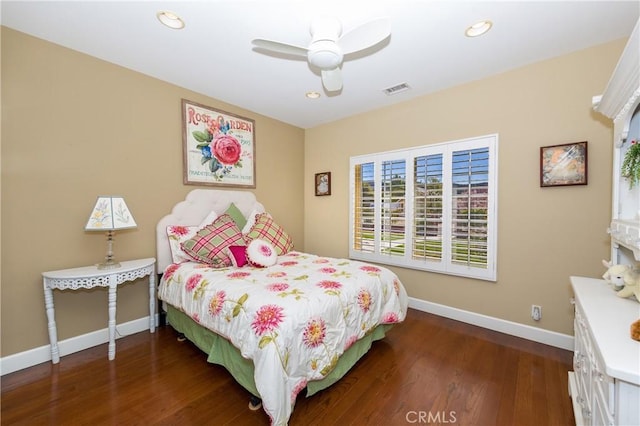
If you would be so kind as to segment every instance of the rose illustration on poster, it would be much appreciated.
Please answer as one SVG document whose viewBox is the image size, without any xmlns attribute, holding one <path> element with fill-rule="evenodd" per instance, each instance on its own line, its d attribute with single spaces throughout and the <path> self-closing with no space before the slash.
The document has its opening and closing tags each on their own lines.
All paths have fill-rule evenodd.
<svg viewBox="0 0 640 426">
<path fill-rule="evenodd" d="M 184 184 L 232 186 L 255 188 L 254 132 L 255 128 L 253 121 L 242 117 L 183 100 L 183 130 L 185 166 Z"/>
</svg>

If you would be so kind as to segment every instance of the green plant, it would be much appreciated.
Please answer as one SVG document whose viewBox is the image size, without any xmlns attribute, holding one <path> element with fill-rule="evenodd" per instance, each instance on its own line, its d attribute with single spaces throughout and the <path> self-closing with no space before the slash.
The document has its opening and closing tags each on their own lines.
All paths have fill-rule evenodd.
<svg viewBox="0 0 640 426">
<path fill-rule="evenodd" d="M 623 161 L 621 171 L 621 175 L 629 180 L 630 188 L 633 188 L 636 184 L 640 183 L 640 142 L 632 139 L 631 144 L 626 153 Z"/>
</svg>

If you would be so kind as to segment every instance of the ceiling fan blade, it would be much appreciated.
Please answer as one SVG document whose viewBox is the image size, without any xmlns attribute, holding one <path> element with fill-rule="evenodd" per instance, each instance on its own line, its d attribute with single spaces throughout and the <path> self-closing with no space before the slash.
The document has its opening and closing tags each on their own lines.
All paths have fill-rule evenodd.
<svg viewBox="0 0 640 426">
<path fill-rule="evenodd" d="M 339 66 L 331 70 L 322 70 L 321 73 L 323 85 L 327 91 L 331 92 L 335 91 L 339 91 L 342 87 L 342 81 L 341 70 Z"/>
<path fill-rule="evenodd" d="M 306 57 L 309 49 L 301 47 L 279 42 L 269 40 L 259 39 L 255 39 L 251 41 L 255 47 L 275 52 L 298 56 Z"/>
<path fill-rule="evenodd" d="M 378 18 L 365 23 L 353 29 L 346 33 L 338 40 L 338 44 L 345 55 L 351 53 L 365 49 L 380 42 L 389 36 L 391 32 L 390 18 L 382 17 L 384 18 Z"/>
</svg>

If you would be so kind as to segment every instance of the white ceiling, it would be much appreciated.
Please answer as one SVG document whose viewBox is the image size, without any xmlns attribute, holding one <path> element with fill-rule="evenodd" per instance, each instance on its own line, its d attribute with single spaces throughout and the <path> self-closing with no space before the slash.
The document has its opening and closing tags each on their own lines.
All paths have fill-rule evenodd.
<svg viewBox="0 0 640 426">
<path fill-rule="evenodd" d="M 219 0 L 199 1 L 5 1 L 1 3 L 0 19 L 3 25 L 293 125 L 307 128 L 437 91 L 542 60 L 629 36 L 640 15 L 640 1 L 454 1 L 358 0 L 326 1 Z M 309 25 L 312 18 L 321 14 L 335 16 L 342 20 L 345 31 L 372 18 L 387 16 L 391 19 L 391 36 L 368 56 L 356 55 L 343 64 L 343 91 L 330 95 L 323 90 L 318 71 L 313 71 L 305 61 L 262 54 L 253 50 L 251 39 L 263 38 L 304 46 L 310 42 Z M 184 30 L 172 30 L 160 24 L 155 15 L 159 10 L 170 10 L 182 17 L 186 24 Z M 468 38 L 463 34 L 466 27 L 481 19 L 491 19 L 494 25 L 490 32 L 480 38 Z M 389 97 L 382 89 L 407 82 L 412 89 Z M 305 98 L 304 93 L 313 90 L 323 95 L 315 101 Z"/>
</svg>

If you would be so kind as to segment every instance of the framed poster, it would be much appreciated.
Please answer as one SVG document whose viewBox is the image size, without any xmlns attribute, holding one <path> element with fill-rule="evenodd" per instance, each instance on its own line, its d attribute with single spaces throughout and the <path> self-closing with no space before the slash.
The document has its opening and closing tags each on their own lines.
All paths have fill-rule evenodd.
<svg viewBox="0 0 640 426">
<path fill-rule="evenodd" d="M 587 141 L 574 143 L 542 147 L 540 149 L 540 187 L 558 186 L 579 185 L 587 185 Z"/>
<path fill-rule="evenodd" d="M 318 196 L 331 195 L 331 172 L 324 172 L 320 173 L 316 173 L 314 182 L 315 184 L 315 195 Z"/>
<path fill-rule="evenodd" d="M 255 188 L 255 124 L 254 120 L 243 117 L 183 99 L 182 101 L 183 160 L 184 158 L 183 184 L 196 185 L 228 186 L 244 188 Z"/>
</svg>

